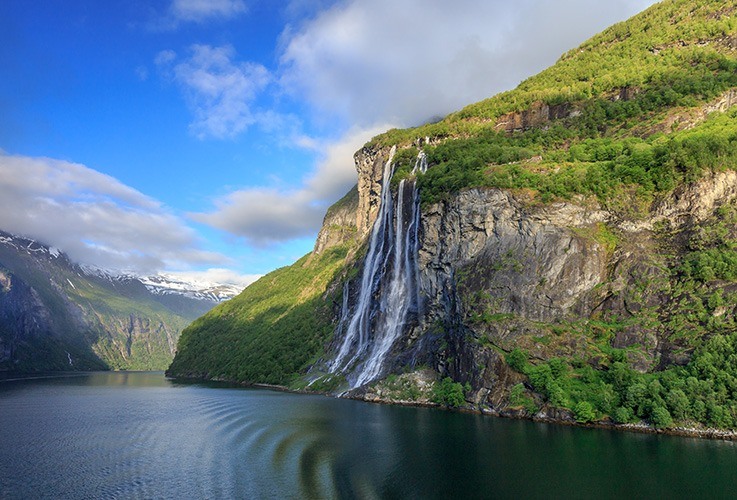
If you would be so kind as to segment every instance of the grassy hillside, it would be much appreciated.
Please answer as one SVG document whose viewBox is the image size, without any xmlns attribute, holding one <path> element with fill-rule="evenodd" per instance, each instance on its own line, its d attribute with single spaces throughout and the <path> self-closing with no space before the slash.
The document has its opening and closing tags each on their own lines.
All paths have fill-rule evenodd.
<svg viewBox="0 0 737 500">
<path fill-rule="evenodd" d="M 262 383 L 287 384 L 293 382 L 296 375 L 323 354 L 324 345 L 333 333 L 332 316 L 333 297 L 326 289 L 344 265 L 348 246 L 332 247 L 319 255 L 305 256 L 294 264 L 274 271 L 249 286 L 238 296 L 218 306 L 185 329 L 179 341 L 177 355 L 167 373 L 176 376 L 200 377 Z"/>
<path fill-rule="evenodd" d="M 659 113 L 677 106 L 694 106 L 735 85 L 734 56 L 737 20 L 733 16 L 737 7 L 733 1 L 689 0 L 672 0 L 659 3 L 627 21 L 614 25 L 563 55 L 556 64 L 523 82 L 515 89 L 468 106 L 438 122 L 413 129 L 392 130 L 373 139 L 373 143 L 382 145 L 405 144 L 418 137 L 440 138 L 473 136 L 494 126 L 499 118 L 509 113 L 526 111 L 538 102 L 553 106 L 565 103 L 574 104 L 580 107 L 581 116 L 571 122 L 571 135 L 599 135 L 605 126 L 608 133 L 617 132 L 613 125 L 620 125 L 624 132 L 636 124 L 626 120 L 636 117 L 638 124 L 645 117 L 656 119 Z M 631 89 L 631 99 L 619 99 L 621 89 Z"/>
<path fill-rule="evenodd" d="M 420 180 L 424 202 L 436 202 L 467 186 L 533 189 L 543 201 L 579 194 L 593 194 L 606 203 L 630 186 L 635 186 L 645 198 L 671 189 L 679 183 L 692 181 L 705 171 L 735 166 L 734 113 L 689 131 L 701 118 L 699 110 L 737 86 L 737 23 L 735 2 L 677 0 L 658 4 L 638 16 L 610 28 L 562 56 L 556 64 L 510 91 L 467 107 L 437 123 L 413 129 L 388 131 L 372 140 L 372 145 L 407 145 L 424 136 L 441 144 L 425 147 L 431 169 Z"/>
<path fill-rule="evenodd" d="M 75 286 L 67 291 L 69 298 L 77 304 L 85 313 L 85 321 L 97 336 L 92 348 L 111 369 L 136 370 L 161 370 L 166 368 L 173 358 L 171 345 L 175 345 L 181 331 L 190 323 L 193 318 L 175 313 L 160 303 L 150 294 L 131 283 L 113 285 L 114 290 L 110 290 L 110 284 L 76 276 L 69 279 Z"/>
</svg>

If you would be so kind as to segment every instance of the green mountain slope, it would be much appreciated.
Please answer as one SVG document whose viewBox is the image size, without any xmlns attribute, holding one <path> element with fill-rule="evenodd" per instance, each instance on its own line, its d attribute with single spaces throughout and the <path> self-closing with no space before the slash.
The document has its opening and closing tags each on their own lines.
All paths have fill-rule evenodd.
<svg viewBox="0 0 737 500">
<path fill-rule="evenodd" d="M 449 137 L 462 139 L 427 149 L 430 164 L 436 166 L 420 179 L 424 201 L 432 202 L 464 187 L 534 188 L 546 202 L 555 197 L 570 198 L 574 193 L 593 194 L 608 202 L 626 186 L 637 186 L 645 196 L 673 189 L 677 183 L 693 181 L 705 170 L 714 168 L 715 159 L 735 155 L 731 145 L 730 118 L 688 134 L 674 134 L 702 121 L 710 102 L 715 109 L 730 99 L 730 90 L 737 87 L 736 26 L 733 2 L 675 1 L 660 3 L 626 22 L 615 25 L 563 56 L 557 64 L 520 84 L 517 89 L 469 106 L 437 123 L 414 129 L 387 132 L 373 140 L 376 145 L 409 144 L 420 136 L 439 141 Z M 524 165 L 534 158 L 534 165 Z"/>
<path fill-rule="evenodd" d="M 439 377 L 452 377 L 475 408 L 506 414 L 586 421 L 643 422 L 659 428 L 679 424 L 733 429 L 737 424 L 737 380 L 733 362 L 737 352 L 737 181 L 737 55 L 737 2 L 665 0 L 626 22 L 617 24 L 561 57 L 557 64 L 520 84 L 518 88 L 467 107 L 434 124 L 381 134 L 359 151 L 359 202 L 350 208 L 368 220 L 382 181 L 379 167 L 396 145 L 393 182 L 410 177 L 420 149 L 427 156 L 428 171 L 415 176 L 422 200 L 421 280 L 427 303 L 426 321 L 393 348 L 392 371 L 398 374 L 427 366 Z M 317 256 L 266 276 L 258 289 L 247 288 L 237 300 L 241 307 L 220 306 L 185 330 L 170 374 L 303 386 L 307 369 L 317 372 L 325 365 L 315 361 L 334 355 L 340 306 L 334 292 L 359 271 L 363 252 L 334 253 L 328 263 L 311 268 L 305 262 L 324 262 Z M 327 214 L 323 232 L 333 227 L 339 243 L 353 249 L 366 248 L 366 233 L 342 230 L 350 224 L 343 200 Z M 361 390 L 384 398 L 398 391 L 413 400 L 429 396 L 415 379 L 395 376 Z M 324 389 L 345 384 L 340 376 L 325 377 L 316 386 Z M 453 258 L 444 257 L 441 250 L 453 247 L 466 252 Z M 277 333 L 289 325 L 289 336 L 268 334 L 270 326 L 278 323 Z M 320 287 L 300 288 L 298 282 L 320 282 Z M 259 314 L 267 304 L 280 304 L 267 315 Z M 307 295 L 312 302 L 294 302 Z"/>
<path fill-rule="evenodd" d="M 303 371 L 323 353 L 324 346 L 332 334 L 332 300 L 335 294 L 328 291 L 328 287 L 344 264 L 347 250 L 346 246 L 329 248 L 324 254 L 304 257 L 291 266 L 276 270 L 249 286 L 244 292 L 195 321 L 182 333 L 176 357 L 168 370 L 170 374 L 184 377 L 233 380 L 285 385 L 296 382 L 294 377 Z"/>
</svg>

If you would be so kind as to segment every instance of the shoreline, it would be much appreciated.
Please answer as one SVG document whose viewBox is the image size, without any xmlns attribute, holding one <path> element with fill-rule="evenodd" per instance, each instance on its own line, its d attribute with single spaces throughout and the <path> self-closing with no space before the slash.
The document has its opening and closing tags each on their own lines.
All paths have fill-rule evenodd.
<svg viewBox="0 0 737 500">
<path fill-rule="evenodd" d="M 521 420 L 527 420 L 532 422 L 573 427 L 608 430 L 646 434 L 664 435 L 726 441 L 737 442 L 737 431 L 711 428 L 704 429 L 678 426 L 676 427 L 659 429 L 643 423 L 619 424 L 605 420 L 596 422 L 582 423 L 578 422 L 573 419 L 565 419 L 536 415 L 530 416 L 511 411 L 501 411 L 489 409 L 481 409 L 468 406 L 453 408 L 447 407 L 431 402 L 419 402 L 388 400 L 379 398 L 367 398 L 358 396 L 344 398 L 378 404 L 434 408 L 461 413 L 475 414 L 492 417 Z M 324 395 L 336 397 L 329 394 Z"/>
<path fill-rule="evenodd" d="M 385 399 L 378 396 L 367 398 L 367 394 L 338 396 L 330 393 L 300 389 L 295 389 L 275 384 L 235 382 L 231 380 L 210 379 L 198 377 L 178 377 L 166 375 L 167 379 L 192 382 L 221 382 L 240 386 L 264 389 L 296 394 L 319 395 L 339 399 L 348 399 L 368 403 L 409 407 L 432 408 L 460 413 L 476 414 L 485 416 L 521 420 L 526 420 L 538 423 L 593 429 L 612 430 L 620 432 L 630 432 L 642 434 L 665 435 L 671 436 L 737 442 L 737 431 L 711 428 L 677 427 L 658 429 L 644 423 L 618 424 L 611 421 L 603 421 L 584 423 L 577 422 L 573 419 L 562 419 L 539 414 L 531 416 L 525 415 L 518 412 L 476 408 L 468 406 L 454 408 L 448 407 L 429 401 L 412 401 Z"/>
</svg>

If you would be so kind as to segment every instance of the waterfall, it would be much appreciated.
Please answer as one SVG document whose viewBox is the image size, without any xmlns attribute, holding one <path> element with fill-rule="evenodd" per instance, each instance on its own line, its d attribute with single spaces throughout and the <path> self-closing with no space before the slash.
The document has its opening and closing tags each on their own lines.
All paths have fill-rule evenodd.
<svg viewBox="0 0 737 500">
<path fill-rule="evenodd" d="M 422 174 L 426 173 L 428 166 L 426 154 L 421 150 L 419 153 L 412 171 L 412 175 L 416 175 L 419 170 Z"/>
<path fill-rule="evenodd" d="M 419 195 L 414 180 L 403 179 L 398 185 L 395 204 L 391 191 L 392 163 L 394 152 L 393 148 L 389 160 L 385 163 L 379 213 L 370 233 L 369 244 L 355 306 L 352 311 L 348 311 L 345 303 L 338 329 L 338 335 L 345 333 L 336 357 L 330 367 L 330 372 L 352 372 L 349 381 L 353 388 L 363 385 L 380 377 L 392 348 L 403 333 L 411 315 L 418 316 L 420 309 L 417 260 L 419 221 Z M 426 171 L 427 165 L 422 152 L 418 157 L 413 173 Z"/>
</svg>

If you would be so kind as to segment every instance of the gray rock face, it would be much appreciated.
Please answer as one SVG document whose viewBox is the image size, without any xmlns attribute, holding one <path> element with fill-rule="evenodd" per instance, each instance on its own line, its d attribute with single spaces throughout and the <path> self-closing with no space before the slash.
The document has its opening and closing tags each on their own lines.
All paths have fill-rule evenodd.
<svg viewBox="0 0 737 500">
<path fill-rule="evenodd" d="M 364 238 L 370 230 L 378 214 L 381 192 L 383 181 L 382 177 L 385 163 L 389 157 L 390 148 L 373 148 L 365 147 L 356 153 L 354 157 L 358 175 L 357 191 L 358 195 L 358 204 L 356 214 L 356 227 L 359 238 Z"/>
<path fill-rule="evenodd" d="M 320 254 L 327 248 L 340 245 L 356 237 L 356 231 L 359 196 L 357 187 L 355 187 L 338 202 L 329 208 L 324 218 L 322 227 L 318 234 L 314 250 L 314 254 Z"/>
<path fill-rule="evenodd" d="M 9 272 L 0 269 L 0 309 L 0 325 L 6 325 L 11 324 L 15 327 L 7 334 L 0 337 L 0 364 L 13 360 L 17 344 L 25 340 L 40 336 L 49 335 L 53 330 L 51 314 L 35 290 Z"/>
<path fill-rule="evenodd" d="M 593 228 L 605 218 L 606 213 L 568 204 L 559 204 L 542 208 L 525 207 L 509 193 L 498 190 L 483 190 L 473 189 L 459 194 L 451 202 L 431 207 L 422 218 L 423 237 L 420 252 L 422 290 L 427 300 L 429 319 L 438 319 L 445 298 L 455 293 L 453 288 L 461 283 L 466 288 L 485 294 L 484 301 L 494 305 L 494 314 L 517 314 L 534 321 L 550 321 L 571 314 L 581 314 L 586 308 L 585 294 L 606 278 L 607 255 L 605 249 L 593 239 L 581 237 L 575 230 Z M 461 303 L 461 311 L 469 305 Z"/>
</svg>

